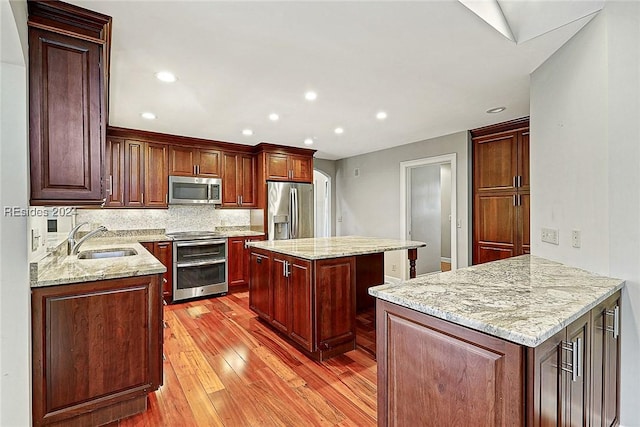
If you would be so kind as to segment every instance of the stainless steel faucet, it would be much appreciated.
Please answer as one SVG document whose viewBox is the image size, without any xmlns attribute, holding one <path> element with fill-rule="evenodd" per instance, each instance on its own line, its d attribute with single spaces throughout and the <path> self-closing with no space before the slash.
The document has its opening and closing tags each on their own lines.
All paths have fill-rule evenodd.
<svg viewBox="0 0 640 427">
<path fill-rule="evenodd" d="M 68 253 L 71 253 L 72 248 L 75 246 L 76 242 L 76 235 L 79 229 L 85 225 L 86 225 L 90 224 L 88 222 L 84 222 L 77 225 L 69 232 L 68 239 L 68 244 L 69 246 Z"/>
<path fill-rule="evenodd" d="M 84 223 L 75 227 L 70 233 L 69 241 L 71 248 L 70 255 L 76 255 L 78 252 L 81 245 L 87 240 L 100 232 L 107 231 L 107 229 L 105 226 L 101 226 L 94 230 L 88 233 L 80 239 L 76 241 L 75 239 L 75 235 L 78 229 L 86 223 Z"/>
</svg>

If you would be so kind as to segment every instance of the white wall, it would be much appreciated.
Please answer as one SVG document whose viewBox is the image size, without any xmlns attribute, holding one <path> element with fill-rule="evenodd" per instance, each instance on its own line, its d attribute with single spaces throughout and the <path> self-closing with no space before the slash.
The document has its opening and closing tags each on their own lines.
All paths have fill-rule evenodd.
<svg viewBox="0 0 640 427">
<path fill-rule="evenodd" d="M 314 158 L 314 168 L 321 171 L 331 178 L 331 189 L 330 193 L 331 205 L 331 236 L 336 236 L 336 162 L 332 160 Z"/>
<path fill-rule="evenodd" d="M 400 239 L 400 162 L 456 153 L 457 159 L 457 214 L 461 224 L 457 237 L 457 258 L 459 267 L 468 266 L 470 261 L 469 252 L 469 182 L 468 178 L 470 145 L 467 131 L 457 133 L 336 161 L 336 235 L 360 235 Z M 392 272 L 391 265 L 400 265 L 400 260 L 406 256 L 406 251 L 385 252 L 385 274 L 400 278 L 400 271 Z M 355 168 L 359 170 L 359 177 L 354 174 Z"/>
<path fill-rule="evenodd" d="M 602 274 L 624 279 L 628 282 L 623 297 L 621 388 L 621 424 L 625 426 L 640 426 L 640 365 L 637 358 L 640 353 L 640 11 L 640 3 L 609 1 L 598 16 L 531 75 L 531 217 L 532 253 Z M 540 230 L 542 226 L 559 228 L 561 243 L 557 246 L 539 242 Z M 582 247 L 578 249 L 571 247 L 570 237 L 572 229 L 580 229 L 582 236 Z"/>
<path fill-rule="evenodd" d="M 4 216 L 4 209 L 0 220 L 0 426 L 23 426 L 31 424 L 30 395 L 30 371 L 31 366 L 30 343 L 30 295 L 27 258 L 27 217 Z M 1 21 L 0 34 L 2 45 L 0 68 L 0 199 L 2 207 L 17 206 L 27 208 L 27 169 L 27 85 L 25 61 L 20 39 L 25 40 L 26 26 L 26 2 L 16 3 L 13 12 L 7 0 L 0 0 Z M 19 52 L 9 63 L 5 55 L 10 51 Z"/>
</svg>

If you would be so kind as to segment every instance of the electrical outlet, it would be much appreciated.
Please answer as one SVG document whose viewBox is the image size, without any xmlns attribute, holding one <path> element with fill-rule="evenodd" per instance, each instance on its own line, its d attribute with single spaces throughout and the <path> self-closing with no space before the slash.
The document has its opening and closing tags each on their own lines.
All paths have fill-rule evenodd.
<svg viewBox="0 0 640 427">
<path fill-rule="evenodd" d="M 558 229 L 544 228 L 542 228 L 541 237 L 541 241 L 557 245 L 559 244 L 559 233 Z"/>
<path fill-rule="evenodd" d="M 580 248 L 581 246 L 581 234 L 580 230 L 572 230 L 572 247 L 576 248 Z"/>
<path fill-rule="evenodd" d="M 392 272 L 396 272 L 397 270 L 397 266 L 396 264 L 392 264 L 392 269 L 391 267 Z"/>
</svg>

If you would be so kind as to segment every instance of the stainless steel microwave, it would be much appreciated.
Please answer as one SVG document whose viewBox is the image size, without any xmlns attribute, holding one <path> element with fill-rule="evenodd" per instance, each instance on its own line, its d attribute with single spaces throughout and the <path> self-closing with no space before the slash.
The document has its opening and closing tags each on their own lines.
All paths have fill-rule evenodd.
<svg viewBox="0 0 640 427">
<path fill-rule="evenodd" d="M 222 180 L 218 178 L 203 178 L 175 176 L 169 176 L 169 204 L 222 204 Z"/>
</svg>

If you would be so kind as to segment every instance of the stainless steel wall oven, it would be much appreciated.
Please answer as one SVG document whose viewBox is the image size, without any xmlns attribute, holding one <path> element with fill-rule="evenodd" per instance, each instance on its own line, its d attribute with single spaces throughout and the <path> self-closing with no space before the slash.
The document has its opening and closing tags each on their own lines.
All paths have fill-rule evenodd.
<svg viewBox="0 0 640 427">
<path fill-rule="evenodd" d="M 177 301 L 192 298 L 225 293 L 228 291 L 226 258 L 227 254 L 226 239 L 217 237 L 211 233 L 195 233 L 175 233 L 171 236 L 174 240 L 173 247 L 173 300 Z"/>
</svg>

